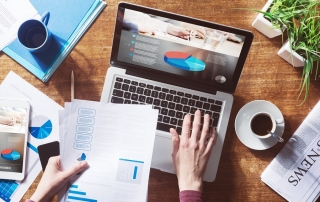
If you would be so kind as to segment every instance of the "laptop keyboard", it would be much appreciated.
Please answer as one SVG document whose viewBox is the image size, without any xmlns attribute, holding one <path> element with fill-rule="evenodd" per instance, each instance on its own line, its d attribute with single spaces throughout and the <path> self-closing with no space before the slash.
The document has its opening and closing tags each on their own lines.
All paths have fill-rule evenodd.
<svg viewBox="0 0 320 202">
<path fill-rule="evenodd" d="M 130 104 L 148 104 L 153 106 L 153 108 L 159 110 L 157 125 L 157 129 L 168 132 L 170 128 L 175 128 L 180 135 L 181 133 L 184 115 L 190 113 L 191 115 L 191 121 L 193 121 L 195 112 L 198 108 L 201 112 L 201 125 L 203 124 L 204 114 L 210 114 L 210 126 L 216 127 L 218 123 L 221 111 L 222 101 L 204 97 L 170 89 L 161 87 L 143 82 L 140 82 L 123 78 L 118 76 L 115 81 L 112 91 L 111 103 Z"/>
</svg>

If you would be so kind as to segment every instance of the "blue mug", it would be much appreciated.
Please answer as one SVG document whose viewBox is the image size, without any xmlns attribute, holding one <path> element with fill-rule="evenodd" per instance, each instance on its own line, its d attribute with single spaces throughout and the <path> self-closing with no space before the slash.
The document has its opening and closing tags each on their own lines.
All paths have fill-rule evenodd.
<svg viewBox="0 0 320 202">
<path fill-rule="evenodd" d="M 50 31 L 48 30 L 47 26 L 50 15 L 50 13 L 49 12 L 45 12 L 41 17 L 41 21 L 33 19 L 28 20 L 21 24 L 21 26 L 19 27 L 17 36 L 18 40 L 25 48 L 31 52 L 38 53 L 43 52 L 49 48 L 52 42 L 52 35 Z"/>
</svg>

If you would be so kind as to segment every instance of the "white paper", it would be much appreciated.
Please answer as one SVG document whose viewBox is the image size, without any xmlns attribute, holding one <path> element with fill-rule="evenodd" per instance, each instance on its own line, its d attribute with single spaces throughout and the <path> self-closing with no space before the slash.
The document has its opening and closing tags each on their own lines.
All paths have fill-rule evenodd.
<svg viewBox="0 0 320 202">
<path fill-rule="evenodd" d="M 63 152 L 62 163 L 63 167 L 68 168 L 81 159 L 81 155 L 85 155 L 90 167 L 71 186 L 68 192 L 64 189 L 65 197 L 60 201 L 73 201 L 79 198 L 93 199 L 91 201 L 121 201 L 140 202 L 146 200 L 146 196 L 152 155 L 155 136 L 158 111 L 146 105 L 123 105 L 109 104 L 97 102 L 74 100 L 70 108 L 68 124 L 68 130 Z M 86 195 L 78 195 L 79 192 Z"/>
<path fill-rule="evenodd" d="M 23 196 L 40 172 L 41 170 L 41 166 L 38 154 L 36 149 L 39 145 L 54 141 L 59 141 L 59 123 L 58 110 L 62 110 L 63 108 L 44 94 L 27 82 L 13 72 L 11 71 L 3 81 L 0 87 L 0 99 L 21 100 L 30 102 L 30 116 L 29 131 L 26 161 L 26 169 L 27 173 L 23 181 L 17 181 L 19 185 L 18 187 L 12 196 L 11 201 L 20 201 Z M 39 137 L 37 139 L 33 136 Z M 32 132 L 32 136 L 30 132 Z"/>
<path fill-rule="evenodd" d="M 265 170 L 262 174 L 261 179 L 288 201 L 314 201 L 319 196 L 320 188 L 320 133 L 320 101 L 318 103 L 289 140 L 284 147 Z"/>
<path fill-rule="evenodd" d="M 38 12 L 36 10 L 33 6 L 29 1 L 30 0 L 0 0 L 0 50 L 1 50 L 6 46 L 12 42 L 17 36 L 18 29 L 23 22 L 29 19 L 31 19 L 35 17 Z"/>
</svg>

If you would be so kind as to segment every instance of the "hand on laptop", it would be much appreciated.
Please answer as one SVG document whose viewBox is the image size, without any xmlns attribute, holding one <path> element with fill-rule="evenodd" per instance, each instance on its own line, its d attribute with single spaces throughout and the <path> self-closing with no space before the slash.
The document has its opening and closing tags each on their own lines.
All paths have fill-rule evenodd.
<svg viewBox="0 0 320 202">
<path fill-rule="evenodd" d="M 184 118 L 181 136 L 177 133 L 175 129 L 170 128 L 170 132 L 172 136 L 173 149 L 172 153 L 172 157 L 175 168 L 176 174 L 178 179 L 179 187 L 180 191 L 189 190 L 199 191 L 202 192 L 202 179 L 206 169 L 208 161 L 209 160 L 213 145 L 216 136 L 216 132 L 214 128 L 210 129 L 209 128 L 210 117 L 207 113 L 204 117 L 204 122 L 202 131 L 200 131 L 201 114 L 199 110 L 196 110 L 195 116 L 192 128 L 192 132 L 190 136 L 191 124 L 191 116 L 187 114 Z"/>
<path fill-rule="evenodd" d="M 53 197 L 67 182 L 71 177 L 80 172 L 84 170 L 88 167 L 87 161 L 83 161 L 79 162 L 69 169 L 64 171 L 62 171 L 60 164 L 60 158 L 61 157 L 57 156 L 55 157 L 51 157 L 49 160 L 45 170 L 36 190 L 30 199 L 36 202 L 49 201 L 51 201 Z"/>
</svg>

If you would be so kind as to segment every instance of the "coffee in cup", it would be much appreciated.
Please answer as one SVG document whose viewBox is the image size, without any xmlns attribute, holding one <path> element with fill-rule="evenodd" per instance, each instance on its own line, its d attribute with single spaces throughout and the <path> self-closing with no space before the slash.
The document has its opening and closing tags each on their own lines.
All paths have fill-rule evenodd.
<svg viewBox="0 0 320 202">
<path fill-rule="evenodd" d="M 252 117 L 250 126 L 253 133 L 258 136 L 264 136 L 269 134 L 269 131 L 273 131 L 273 130 L 275 127 L 274 120 L 266 113 L 259 113 Z"/>
<path fill-rule="evenodd" d="M 284 120 L 282 119 L 277 119 L 277 120 L 270 114 L 266 112 L 258 112 L 252 116 L 249 123 L 250 123 L 250 127 L 252 132 L 257 138 L 264 139 L 271 137 L 275 138 L 277 141 L 282 142 L 283 142 L 283 139 L 275 134 L 275 132 L 277 124 L 282 124 Z"/>
</svg>

